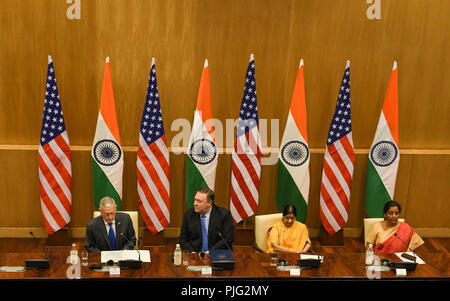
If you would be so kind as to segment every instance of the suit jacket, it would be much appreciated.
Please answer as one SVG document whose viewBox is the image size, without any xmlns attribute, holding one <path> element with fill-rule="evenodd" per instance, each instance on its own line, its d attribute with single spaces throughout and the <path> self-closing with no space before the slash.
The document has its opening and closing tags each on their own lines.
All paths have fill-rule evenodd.
<svg viewBox="0 0 450 301">
<path fill-rule="evenodd" d="M 106 226 L 102 216 L 99 216 L 89 221 L 86 227 L 85 247 L 88 252 L 98 252 L 111 250 L 111 247 Z M 129 249 L 133 249 L 136 244 L 136 240 L 135 231 L 129 214 L 117 212 L 115 219 L 115 224 L 116 244 L 117 250 Z M 119 234 L 122 233 L 130 240 L 130 243 Z"/>
<path fill-rule="evenodd" d="M 208 250 L 227 249 L 224 239 L 230 248 L 231 248 L 234 235 L 234 224 L 230 211 L 224 208 L 213 205 L 210 217 L 208 229 Z M 183 220 L 180 236 L 180 242 L 182 249 L 195 252 L 200 252 L 202 247 L 202 235 L 200 214 L 195 212 L 193 208 L 186 210 Z M 220 238 L 219 233 L 220 231 L 224 240 Z"/>
</svg>

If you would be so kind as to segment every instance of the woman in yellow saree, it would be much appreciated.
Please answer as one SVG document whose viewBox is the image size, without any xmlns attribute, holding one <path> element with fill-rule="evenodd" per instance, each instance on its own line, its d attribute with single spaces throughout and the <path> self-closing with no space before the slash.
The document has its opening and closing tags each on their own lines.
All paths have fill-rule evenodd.
<svg viewBox="0 0 450 301">
<path fill-rule="evenodd" d="M 385 219 L 381 222 L 374 224 L 371 229 L 367 238 L 366 247 L 370 244 L 374 245 L 374 251 L 378 253 L 387 253 L 406 252 L 415 249 L 424 243 L 422 239 L 413 229 L 413 228 L 406 223 L 400 222 L 398 220 L 401 209 L 400 205 L 396 201 L 391 201 L 386 203 L 383 210 Z"/>
<path fill-rule="evenodd" d="M 268 246 L 267 253 L 281 252 L 296 253 L 307 253 L 311 246 L 311 243 L 306 225 L 300 222 L 296 221 L 296 208 L 292 205 L 285 205 L 283 212 L 283 219 L 277 222 L 269 229 L 268 240 Z"/>
</svg>

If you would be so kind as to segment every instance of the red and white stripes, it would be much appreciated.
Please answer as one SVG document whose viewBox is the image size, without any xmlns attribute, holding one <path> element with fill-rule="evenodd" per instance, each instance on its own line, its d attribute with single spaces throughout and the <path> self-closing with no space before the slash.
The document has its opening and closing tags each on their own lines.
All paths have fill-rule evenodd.
<svg viewBox="0 0 450 301">
<path fill-rule="evenodd" d="M 62 228 L 70 222 L 72 200 L 71 187 L 72 176 L 71 165 L 71 159 L 69 141 L 66 130 L 64 132 L 43 146 L 39 145 L 38 156 L 39 164 L 40 196 L 43 220 L 47 231 L 50 235 Z"/>
<path fill-rule="evenodd" d="M 169 158 L 169 153 L 164 135 L 149 146 L 142 135 L 140 135 L 139 142 L 139 146 L 137 158 L 138 194 L 138 202 L 141 213 L 148 228 L 155 234 L 167 227 L 170 222 L 170 207 Z"/>
<path fill-rule="evenodd" d="M 355 156 L 353 146 L 352 133 L 350 133 L 328 146 L 324 157 L 324 163 L 322 177 L 320 200 L 320 211 L 322 223 L 327 231 L 331 234 L 333 234 L 340 230 L 347 222 L 348 218 L 350 195 Z"/>
<path fill-rule="evenodd" d="M 261 172 L 261 159 L 262 155 L 259 131 L 258 127 L 254 127 L 251 131 L 249 131 L 244 135 L 237 137 L 232 155 L 231 196 L 230 209 L 234 222 L 238 223 L 242 220 L 254 214 L 258 208 L 260 176 Z"/>
</svg>

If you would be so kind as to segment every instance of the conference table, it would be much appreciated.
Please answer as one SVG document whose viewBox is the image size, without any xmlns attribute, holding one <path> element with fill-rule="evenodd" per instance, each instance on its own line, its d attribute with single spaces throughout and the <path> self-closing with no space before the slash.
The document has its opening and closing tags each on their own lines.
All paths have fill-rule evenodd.
<svg viewBox="0 0 450 301">
<path fill-rule="evenodd" d="M 189 265 L 173 265 L 171 253 L 150 252 L 151 263 L 142 263 L 142 267 L 138 269 L 121 269 L 118 277 L 104 271 L 100 272 L 81 265 L 73 266 L 68 262 L 70 248 L 49 248 L 47 252 L 50 268 L 42 270 L 34 269 L 27 269 L 21 272 L 0 272 L 0 279 L 68 279 L 69 268 L 80 279 L 105 279 L 109 278 L 132 279 L 226 279 L 235 279 L 288 280 L 292 279 L 303 280 L 313 279 L 362 280 L 371 278 L 365 266 L 365 253 L 345 253 L 321 254 L 323 261 L 319 268 L 302 268 L 299 276 L 292 276 L 288 270 L 281 270 L 276 266 L 272 266 L 269 254 L 265 254 L 253 252 L 234 252 L 235 268 L 231 270 L 212 270 L 211 274 L 204 275 L 201 271 L 189 271 L 187 266 L 206 266 L 211 265 L 209 255 L 201 259 L 198 253 L 190 253 Z M 446 280 L 450 279 L 449 256 L 444 253 L 432 254 L 428 253 L 420 256 L 426 264 L 418 264 L 415 271 L 408 271 L 406 276 L 402 277 L 397 276 L 395 270 L 381 271 L 378 279 L 428 279 L 442 279 Z M 25 259 L 36 259 L 45 257 L 44 253 L 29 253 L 25 250 L 21 252 L 0 253 L 0 266 L 24 266 Z M 296 265 L 299 256 L 292 254 L 280 254 L 279 258 L 287 260 L 287 266 Z M 100 253 L 89 253 L 88 265 L 100 263 Z M 401 261 L 395 254 L 379 254 L 381 259 L 385 258 L 394 261 Z"/>
<path fill-rule="evenodd" d="M 357 288 L 371 292 L 381 291 L 392 292 L 412 292 L 417 290 L 436 293 L 441 291 L 446 292 L 450 279 L 449 256 L 445 253 L 426 253 L 419 256 L 427 263 L 417 265 L 416 271 L 408 271 L 406 276 L 397 276 L 395 271 L 391 270 L 375 273 L 367 271 L 365 263 L 365 252 L 349 253 L 321 253 L 323 260 L 319 268 L 302 268 L 298 276 L 282 267 L 271 265 L 270 254 L 257 253 L 250 248 L 245 249 L 233 248 L 235 267 L 231 270 L 209 270 L 207 274 L 197 268 L 201 266 L 211 266 L 209 255 L 201 258 L 198 253 L 189 253 L 189 265 L 174 265 L 171 252 L 150 250 L 150 263 L 143 262 L 140 269 L 120 269 L 120 275 L 112 275 L 103 263 L 102 271 L 89 269 L 89 265 L 101 263 L 100 253 L 89 253 L 88 267 L 80 264 L 72 265 L 69 260 L 70 248 L 48 248 L 46 253 L 23 250 L 19 252 L 0 252 L 0 267 L 24 266 L 26 259 L 48 258 L 51 267 L 44 269 L 26 269 L 20 272 L 0 272 L 0 291 L 18 292 L 22 296 L 26 295 L 33 297 L 58 290 L 75 299 L 85 299 L 92 292 L 111 295 L 116 299 L 121 298 L 139 297 L 144 294 L 163 296 L 168 300 L 200 299 L 211 300 L 244 300 L 254 297 L 270 300 L 281 297 L 290 296 L 296 297 L 304 292 L 313 292 L 317 295 L 334 297 L 337 292 L 352 292 Z M 279 254 L 279 259 L 286 259 L 288 267 L 296 266 L 299 256 L 291 254 Z M 400 261 L 394 254 L 379 254 L 380 258 L 385 258 L 394 261 Z"/>
</svg>

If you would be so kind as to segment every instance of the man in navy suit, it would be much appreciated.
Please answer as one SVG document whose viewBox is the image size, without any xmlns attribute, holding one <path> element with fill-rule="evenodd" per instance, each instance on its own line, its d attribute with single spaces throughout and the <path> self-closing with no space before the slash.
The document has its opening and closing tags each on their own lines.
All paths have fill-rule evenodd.
<svg viewBox="0 0 450 301">
<path fill-rule="evenodd" d="M 98 252 L 110 250 L 120 250 L 133 249 L 136 244 L 136 236 L 130 216 L 124 213 L 116 213 L 116 206 L 114 200 L 110 197 L 105 197 L 100 200 L 100 205 L 99 209 L 102 216 L 95 218 L 88 222 L 86 229 L 85 247 L 88 252 Z M 120 234 L 122 233 L 131 242 L 129 242 Z"/>
<path fill-rule="evenodd" d="M 207 253 L 209 250 L 228 249 L 227 244 L 231 249 L 234 236 L 234 225 L 230 211 L 224 208 L 214 205 L 214 192 L 208 188 L 203 188 L 197 191 L 194 200 L 194 207 L 186 211 L 183 220 L 180 236 L 180 243 L 183 250 L 194 252 L 203 252 Z"/>
</svg>

